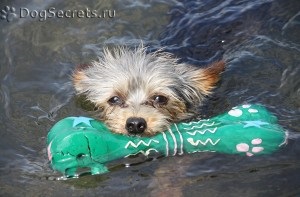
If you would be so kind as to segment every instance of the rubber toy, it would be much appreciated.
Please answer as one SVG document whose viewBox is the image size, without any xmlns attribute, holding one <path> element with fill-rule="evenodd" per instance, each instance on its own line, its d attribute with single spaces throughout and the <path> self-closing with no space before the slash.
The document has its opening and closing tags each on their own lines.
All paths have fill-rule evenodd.
<svg viewBox="0 0 300 197">
<path fill-rule="evenodd" d="M 105 124 L 94 119 L 85 117 L 68 117 L 56 123 L 49 132 L 47 138 L 47 153 L 53 169 L 61 172 L 67 177 L 76 177 L 78 168 L 90 168 L 91 174 L 100 174 L 108 172 L 106 165 L 111 161 L 118 159 L 125 158 L 132 155 L 143 154 L 147 156 L 151 153 L 158 153 L 164 156 L 180 154 L 211 151 L 228 154 L 237 154 L 249 156 L 267 154 L 271 154 L 287 142 L 287 134 L 277 123 L 277 118 L 266 110 L 263 106 L 257 105 L 243 105 L 233 108 L 228 112 L 209 119 L 203 119 L 193 122 L 173 124 L 168 130 L 151 137 L 146 137 L 130 136 L 112 133 Z"/>
</svg>

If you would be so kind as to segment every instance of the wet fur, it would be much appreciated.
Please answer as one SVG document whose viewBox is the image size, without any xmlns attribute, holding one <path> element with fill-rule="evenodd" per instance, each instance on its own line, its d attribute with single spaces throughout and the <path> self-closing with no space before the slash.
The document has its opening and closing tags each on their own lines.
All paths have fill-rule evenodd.
<svg viewBox="0 0 300 197">
<path fill-rule="evenodd" d="M 145 119 L 147 123 L 147 128 L 142 135 L 154 135 L 158 132 L 166 130 L 171 123 L 180 121 L 189 118 L 195 113 L 194 109 L 202 103 L 206 96 L 210 94 L 216 83 L 218 82 L 220 74 L 224 69 L 224 61 L 217 62 L 205 68 L 198 68 L 184 63 L 180 63 L 171 54 L 160 51 L 148 54 L 146 52 L 146 48 L 141 46 L 133 50 L 123 47 L 119 47 L 112 50 L 105 49 L 99 60 L 91 63 L 77 66 L 73 74 L 73 83 L 78 94 L 84 94 L 86 98 L 96 105 L 100 112 L 96 116 L 108 125 L 112 131 L 117 133 L 128 134 L 125 128 L 126 120 L 131 117 L 141 117 Z M 152 98 L 156 95 L 163 95 L 168 99 L 166 104 L 162 105 L 156 105 Z M 121 105 L 113 106 L 107 102 L 114 96 L 118 96 L 125 102 Z"/>
</svg>

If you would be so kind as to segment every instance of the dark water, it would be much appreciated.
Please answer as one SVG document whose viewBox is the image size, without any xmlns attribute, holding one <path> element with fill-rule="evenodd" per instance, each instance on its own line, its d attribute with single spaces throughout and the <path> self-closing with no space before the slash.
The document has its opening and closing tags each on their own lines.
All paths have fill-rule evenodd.
<svg viewBox="0 0 300 197">
<path fill-rule="evenodd" d="M 174 1 L 160 0 L 146 1 L 120 0 L 91 2 L 65 1 L 4 1 L 0 3 L 0 9 L 7 5 L 15 6 L 17 14 L 20 8 L 27 8 L 31 10 L 43 10 L 53 7 L 57 10 L 79 10 L 88 8 L 92 10 L 115 10 L 115 17 L 93 18 L 49 18 L 41 22 L 42 18 L 15 18 L 11 15 L 9 21 L 0 20 L 0 156 L 0 196 L 228 196 L 300 196 L 300 123 L 300 1 L 288 0 L 258 0 L 240 1 L 230 0 Z M 78 115 L 90 115 L 76 101 L 69 77 L 75 65 L 95 58 L 104 45 L 121 45 L 136 46 L 141 38 L 153 50 L 162 47 L 189 63 L 201 66 L 223 57 L 228 63 L 221 83 L 214 96 L 207 100 L 206 104 L 201 110 L 208 116 L 214 115 L 242 103 L 261 103 L 278 116 L 279 122 L 290 134 L 289 144 L 278 152 L 267 156 L 250 158 L 212 153 L 203 153 L 164 158 L 130 167 L 117 167 L 110 173 L 99 176 L 84 176 L 78 179 L 63 181 L 54 180 L 60 175 L 50 169 L 45 152 L 45 136 L 54 123 L 64 117 Z"/>
</svg>

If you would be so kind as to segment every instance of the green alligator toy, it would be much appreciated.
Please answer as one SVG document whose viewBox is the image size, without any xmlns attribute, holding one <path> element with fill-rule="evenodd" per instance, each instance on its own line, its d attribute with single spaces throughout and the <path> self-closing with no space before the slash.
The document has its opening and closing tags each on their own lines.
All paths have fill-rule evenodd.
<svg viewBox="0 0 300 197">
<path fill-rule="evenodd" d="M 203 152 L 209 151 L 230 154 L 239 154 L 249 156 L 265 154 L 270 154 L 275 151 L 281 146 L 287 143 L 287 134 L 277 123 L 277 118 L 266 110 L 263 106 L 257 105 L 243 105 L 233 108 L 228 112 L 209 119 L 203 119 L 196 122 L 182 123 L 174 124 L 166 131 L 151 137 L 146 137 L 130 136 L 112 133 L 103 123 L 91 118 L 81 117 L 69 117 L 62 120 L 55 124 L 48 134 L 47 141 L 48 148 L 47 149 L 48 155 L 52 168 L 61 172 L 66 177 L 78 177 L 77 170 L 81 168 L 90 168 L 91 174 L 100 174 L 108 172 L 106 164 L 114 160 L 142 153 L 147 156 L 151 153 L 158 153 L 165 156 L 188 153 Z"/>
</svg>

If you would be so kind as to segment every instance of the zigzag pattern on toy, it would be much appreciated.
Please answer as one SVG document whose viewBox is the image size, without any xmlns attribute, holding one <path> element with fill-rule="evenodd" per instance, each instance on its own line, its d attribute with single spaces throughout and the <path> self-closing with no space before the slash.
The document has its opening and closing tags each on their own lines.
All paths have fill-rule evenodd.
<svg viewBox="0 0 300 197">
<path fill-rule="evenodd" d="M 202 131 L 200 130 L 196 130 L 193 132 L 186 132 L 190 135 L 196 136 L 194 135 L 198 134 L 202 134 L 202 135 L 206 133 L 207 132 L 213 133 L 212 134 L 216 132 L 217 128 L 217 127 L 213 129 L 206 129 Z M 184 129 L 187 130 L 192 130 L 190 129 Z"/>
<path fill-rule="evenodd" d="M 187 140 L 190 144 L 194 146 L 198 146 L 199 144 L 203 144 L 201 145 L 205 146 L 209 143 L 214 146 L 221 140 L 219 139 L 218 139 L 215 141 L 211 140 L 213 139 L 207 138 L 204 142 L 200 140 L 193 141 L 195 140 L 192 138 L 188 138 Z"/>
<path fill-rule="evenodd" d="M 250 156 L 265 154 L 271 154 L 287 142 L 287 135 L 282 128 L 277 123 L 277 118 L 266 110 L 263 106 L 257 105 L 244 105 L 233 108 L 228 112 L 210 119 L 206 119 L 193 122 L 174 124 L 166 131 L 151 137 L 135 137 L 111 133 L 105 124 L 91 118 L 81 117 L 70 117 L 62 120 L 55 124 L 48 134 L 47 139 L 47 146 L 48 157 L 54 170 L 58 170 L 68 177 L 76 177 L 78 168 L 90 168 L 92 174 L 99 174 L 109 172 L 105 165 L 109 162 L 118 159 L 138 154 L 143 154 L 147 156 L 152 152 L 159 153 L 165 156 L 187 153 L 204 152 L 210 151 L 231 154 L 238 154 Z"/>
<path fill-rule="evenodd" d="M 134 142 L 130 141 L 126 144 L 125 148 L 127 149 L 129 146 L 133 146 L 135 148 L 139 147 L 141 145 L 149 146 L 152 142 L 159 143 L 159 141 L 151 139 L 147 142 L 146 142 L 142 140 L 140 140 L 136 145 Z"/>
</svg>

